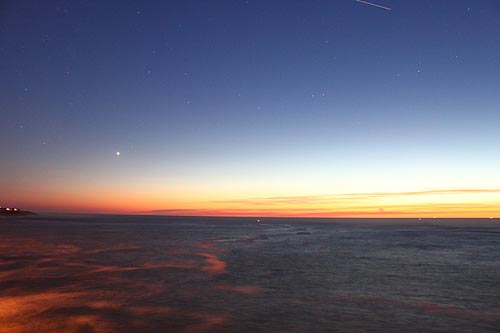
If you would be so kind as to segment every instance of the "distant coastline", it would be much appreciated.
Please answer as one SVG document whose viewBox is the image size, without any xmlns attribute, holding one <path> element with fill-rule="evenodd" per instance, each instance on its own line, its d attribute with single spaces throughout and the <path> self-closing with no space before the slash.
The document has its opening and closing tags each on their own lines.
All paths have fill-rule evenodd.
<svg viewBox="0 0 500 333">
<path fill-rule="evenodd" d="M 29 211 L 24 211 L 20 209 L 16 208 L 2 207 L 0 207 L 0 216 L 23 216 L 36 215 L 36 213 Z"/>
</svg>

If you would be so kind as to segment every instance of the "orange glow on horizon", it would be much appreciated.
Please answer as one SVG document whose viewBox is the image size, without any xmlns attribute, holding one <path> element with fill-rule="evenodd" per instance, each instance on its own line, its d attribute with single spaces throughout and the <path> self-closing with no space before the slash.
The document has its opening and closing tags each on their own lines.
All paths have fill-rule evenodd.
<svg viewBox="0 0 500 333">
<path fill-rule="evenodd" d="M 449 218 L 481 218 L 500 217 L 500 189 L 456 189 L 454 190 L 434 190 L 399 192 L 379 192 L 294 196 L 283 196 L 230 199 L 222 196 L 211 198 L 203 197 L 166 195 L 162 193 L 111 193 L 107 192 L 90 195 L 74 194 L 46 196 L 42 199 L 34 197 L 7 203 L 20 207 L 25 210 L 82 213 L 146 214 L 155 215 L 194 216 L 304 217 L 333 218 L 337 217 L 348 218 L 430 218 L 434 217 Z"/>
</svg>

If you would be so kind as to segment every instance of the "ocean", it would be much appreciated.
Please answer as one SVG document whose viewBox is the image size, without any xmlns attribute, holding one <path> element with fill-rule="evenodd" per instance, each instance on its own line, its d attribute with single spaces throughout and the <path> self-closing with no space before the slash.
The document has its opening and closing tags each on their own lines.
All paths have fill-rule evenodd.
<svg viewBox="0 0 500 333">
<path fill-rule="evenodd" d="M 0 333 L 88 333 L 121 332 L 132 333 L 163 332 L 439 332 L 500 332 L 500 220 L 478 219 L 449 220 L 439 219 L 291 219 L 263 218 L 260 224 L 253 218 L 171 217 L 100 215 L 41 215 L 33 217 L 0 218 Z"/>
</svg>

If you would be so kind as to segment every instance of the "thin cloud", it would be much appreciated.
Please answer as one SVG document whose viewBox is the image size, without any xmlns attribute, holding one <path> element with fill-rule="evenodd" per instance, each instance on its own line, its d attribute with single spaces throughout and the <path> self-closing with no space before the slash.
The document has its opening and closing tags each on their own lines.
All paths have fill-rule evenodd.
<svg viewBox="0 0 500 333">
<path fill-rule="evenodd" d="M 393 197 L 410 196 L 441 195 L 477 194 L 494 193 L 500 193 L 500 189 L 447 189 L 445 190 L 430 190 L 418 191 L 396 192 L 378 192 L 356 193 L 322 195 L 293 196 L 277 197 L 267 197 L 243 199 L 210 201 L 214 203 L 241 204 L 259 205 L 266 204 L 300 204 L 325 203 L 343 203 L 347 200 L 356 199 L 369 199 Z"/>
<path fill-rule="evenodd" d="M 500 189 L 437 189 L 432 190 L 397 192 L 372 192 L 318 195 L 265 197 L 242 199 L 210 201 L 214 208 L 164 209 L 140 212 L 144 214 L 152 214 L 178 216 L 240 216 L 257 217 L 261 216 L 274 217 L 383 217 L 409 216 L 419 214 L 425 215 L 452 214 L 459 216 L 475 213 L 482 215 L 491 214 L 487 216 L 497 215 L 500 198 L 494 202 L 490 200 L 480 202 L 473 196 L 488 194 L 500 194 Z M 410 201 L 402 202 L 398 199 L 415 197 L 415 202 Z M 446 197 L 446 200 L 436 200 L 435 196 Z"/>
</svg>

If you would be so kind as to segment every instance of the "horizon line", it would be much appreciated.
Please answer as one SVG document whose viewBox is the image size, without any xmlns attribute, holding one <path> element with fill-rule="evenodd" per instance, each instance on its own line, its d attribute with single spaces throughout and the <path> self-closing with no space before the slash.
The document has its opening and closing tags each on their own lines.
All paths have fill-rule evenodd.
<svg viewBox="0 0 500 333">
<path fill-rule="evenodd" d="M 443 217 L 435 216 L 431 217 L 421 216 L 403 217 L 399 216 L 385 217 L 377 217 L 371 216 L 367 217 L 345 216 L 284 216 L 276 215 L 278 216 L 255 215 L 181 215 L 161 214 L 157 214 L 153 211 L 139 212 L 125 212 L 121 213 L 115 212 L 88 212 L 66 211 L 38 211 L 29 210 L 38 215 L 48 215 L 52 214 L 59 215 L 105 215 L 128 216 L 174 217 L 187 218 L 238 218 L 253 219 L 257 218 L 262 219 L 371 219 L 375 220 L 386 219 L 403 219 L 407 220 L 412 219 L 430 220 L 445 219 L 499 219 L 500 217 L 496 217 L 492 216 L 488 217 L 467 217 L 463 216 Z M 1 217 L 15 217 L 17 216 L 0 216 Z M 376 215 L 381 213 L 373 213 L 372 215 Z M 28 216 L 18 216 L 25 218 Z M 405 213 L 409 215 L 414 213 Z M 35 215 L 31 217 L 37 217 Z"/>
</svg>

